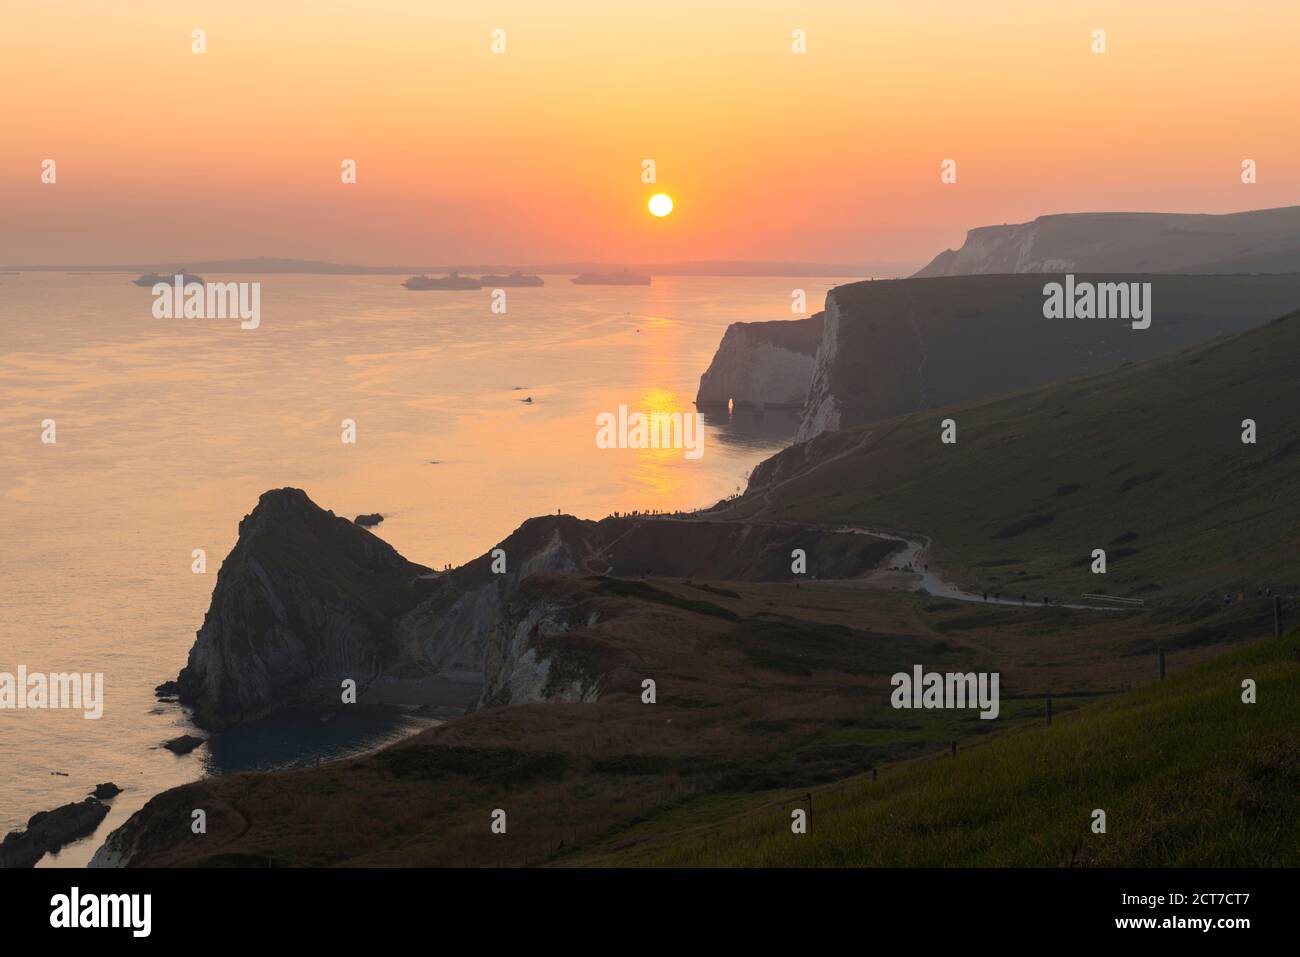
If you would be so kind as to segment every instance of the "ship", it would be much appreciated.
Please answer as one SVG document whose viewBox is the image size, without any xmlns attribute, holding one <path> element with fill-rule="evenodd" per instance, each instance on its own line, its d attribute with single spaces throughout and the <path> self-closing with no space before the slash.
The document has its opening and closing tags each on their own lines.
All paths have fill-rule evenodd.
<svg viewBox="0 0 1300 957">
<path fill-rule="evenodd" d="M 461 276 L 454 271 L 445 277 L 430 277 L 426 275 L 422 275 L 411 277 L 403 283 L 404 287 L 410 290 L 467 290 L 478 289 L 482 288 L 482 282 L 477 278 Z"/>
<path fill-rule="evenodd" d="M 202 285 L 206 283 L 202 277 L 182 272 L 171 274 L 147 273 L 132 281 L 136 286 L 151 287 L 159 283 L 173 285 L 179 277 L 183 286 L 195 283 Z"/>
<path fill-rule="evenodd" d="M 625 269 L 616 273 L 584 273 L 572 279 L 573 284 L 588 285 L 651 285 L 651 276 L 632 273 Z"/>
<path fill-rule="evenodd" d="M 496 287 L 539 287 L 544 285 L 544 281 L 540 276 L 523 274 L 516 270 L 507 276 L 493 275 L 485 275 L 479 280 L 483 286 Z"/>
</svg>

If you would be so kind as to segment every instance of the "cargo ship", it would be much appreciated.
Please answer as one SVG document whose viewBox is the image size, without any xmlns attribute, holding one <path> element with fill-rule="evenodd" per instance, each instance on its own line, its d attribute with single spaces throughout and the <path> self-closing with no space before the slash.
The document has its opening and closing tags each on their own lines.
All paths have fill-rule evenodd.
<svg viewBox="0 0 1300 957">
<path fill-rule="evenodd" d="M 430 277 L 426 275 L 413 276 L 403 283 L 404 287 L 410 290 L 470 290 L 482 288 L 482 282 L 478 279 L 471 277 L 464 277 L 453 271 L 449 275 L 442 277 Z"/>
<path fill-rule="evenodd" d="M 493 275 L 485 275 L 479 280 L 483 286 L 498 287 L 538 287 L 543 286 L 544 282 L 540 276 L 532 275 L 525 275 L 517 270 L 507 276 Z"/>
</svg>

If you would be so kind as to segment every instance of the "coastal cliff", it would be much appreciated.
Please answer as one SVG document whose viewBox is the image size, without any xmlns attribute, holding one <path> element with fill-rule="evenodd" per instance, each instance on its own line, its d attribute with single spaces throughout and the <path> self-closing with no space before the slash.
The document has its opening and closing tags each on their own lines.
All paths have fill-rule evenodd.
<svg viewBox="0 0 1300 957">
<path fill-rule="evenodd" d="M 728 327 L 708 368 L 702 375 L 695 403 L 698 408 L 725 408 L 731 400 L 738 408 L 799 410 L 803 405 L 813 371 L 813 363 L 822 335 L 823 313 L 797 320 L 733 323 Z"/>
<path fill-rule="evenodd" d="M 383 690 L 384 700 L 422 703 L 430 677 L 476 685 L 482 680 L 483 644 L 503 601 L 522 577 L 545 571 L 575 571 L 592 557 L 587 524 L 563 515 L 530 520 L 499 546 L 507 556 L 505 572 L 494 574 L 491 553 L 442 575 L 407 560 L 371 532 L 318 507 L 301 489 L 282 489 L 266 492 L 240 526 L 239 540 L 222 566 L 207 615 L 177 681 L 180 702 L 192 709 L 195 724 L 215 732 L 295 707 L 338 705 L 343 679 L 355 680 L 360 701 L 369 689 Z"/>
<path fill-rule="evenodd" d="M 1061 243 L 1060 256 L 1045 258 L 1042 254 L 1042 233 L 1052 231 L 1041 219 L 1022 224 L 978 227 L 969 230 L 962 246 L 955 250 L 949 249 L 939 254 L 911 278 L 930 278 L 944 276 L 1000 273 L 1020 273 L 1062 272 L 1074 269 L 1081 251 L 1067 243 Z"/>
<path fill-rule="evenodd" d="M 601 620 L 600 610 L 574 603 L 563 595 L 563 584 L 552 579 L 532 578 L 505 604 L 487 639 L 483 667 L 483 692 L 477 707 L 498 707 L 538 702 L 591 702 L 598 698 L 601 673 L 581 654 L 589 642 L 580 632 Z M 563 636 L 561 641 L 548 640 Z"/>
<path fill-rule="evenodd" d="M 695 576 L 754 581 L 789 580 L 791 549 L 801 546 L 816 556 L 812 573 L 836 578 L 863 574 L 888 554 L 889 545 L 855 536 L 774 524 L 611 517 L 597 522 L 561 515 L 532 518 L 485 555 L 440 574 L 408 561 L 374 534 L 316 505 L 301 489 L 267 491 L 240 525 L 240 537 L 220 570 L 208 612 L 177 683 L 180 702 L 192 709 L 195 724 L 216 732 L 296 707 L 337 707 L 344 679 L 355 680 L 358 698 L 419 705 L 437 703 L 434 679 L 480 688 L 482 705 L 534 700 L 591 700 L 595 675 L 557 682 L 537 646 L 537 638 L 574 630 L 579 620 L 533 590 L 519 590 L 536 576 Z"/>
<path fill-rule="evenodd" d="M 608 520 L 591 524 L 591 538 L 607 543 L 588 570 L 604 565 L 604 573 L 583 575 L 531 574 L 502 603 L 484 644 L 483 691 L 478 706 L 484 708 L 540 702 L 592 702 L 619 682 L 627 651 L 618 614 L 626 603 L 649 602 L 692 611 L 713 608 L 704 602 L 676 599 L 641 576 L 653 571 L 656 576 L 715 579 L 733 582 L 787 582 L 795 578 L 790 566 L 793 549 L 805 551 L 808 575 L 841 580 L 857 577 L 879 566 L 901 546 L 897 541 L 776 523 Z M 709 586 L 695 585 L 704 597 L 728 593 Z"/>
<path fill-rule="evenodd" d="M 971 228 L 961 248 L 942 252 L 911 278 L 928 278 L 960 275 L 1073 272 L 1223 273 L 1292 272 L 1300 270 L 1300 208 L 1295 206 L 1222 215 L 1115 212 L 1046 215 L 1027 223 Z"/>
<path fill-rule="evenodd" d="M 794 442 L 801 443 L 823 432 L 838 429 L 840 420 L 840 401 L 832 384 L 832 374 L 838 362 L 840 333 L 842 314 L 839 301 L 834 289 L 827 294 L 826 306 L 823 312 L 823 325 L 802 410 L 801 420 Z"/>
<path fill-rule="evenodd" d="M 881 423 L 902 415 L 1015 392 L 1058 379 L 1106 371 L 1224 335 L 1242 332 L 1300 306 L 1300 273 L 1263 276 L 1123 275 L 1076 277 L 1079 281 L 1149 283 L 1152 323 L 1139 331 L 1123 319 L 1047 320 L 1043 316 L 1044 284 L 1052 278 L 1039 275 L 998 275 L 860 282 L 839 286 L 828 292 L 822 334 L 795 442 L 805 442 L 823 433 Z"/>
<path fill-rule="evenodd" d="M 318 700 L 338 702 L 342 679 L 353 678 L 361 687 L 380 674 L 418 663 L 417 650 L 394 624 L 430 590 L 427 568 L 406 561 L 392 547 L 364 529 L 315 505 L 301 489 L 284 488 L 263 493 L 255 509 L 241 521 L 236 545 L 221 566 L 209 609 L 177 682 L 179 700 L 192 709 L 196 724 L 213 731 L 255 720 L 279 710 Z"/>
</svg>

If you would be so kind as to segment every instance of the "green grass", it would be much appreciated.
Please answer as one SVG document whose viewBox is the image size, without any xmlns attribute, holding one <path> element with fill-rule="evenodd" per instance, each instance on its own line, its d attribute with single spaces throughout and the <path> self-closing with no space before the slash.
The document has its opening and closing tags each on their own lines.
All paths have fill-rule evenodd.
<svg viewBox="0 0 1300 957">
<path fill-rule="evenodd" d="M 1269 586 L 1291 596 L 1300 591 L 1294 563 L 1300 523 L 1300 389 L 1296 389 L 1296 353 L 1300 348 L 1300 313 L 1239 335 L 1151 361 L 1006 396 L 920 413 L 826 436 L 773 457 L 755 470 L 751 490 L 724 514 L 891 528 L 929 535 L 936 545 L 930 559 L 966 586 L 1039 601 L 1045 596 L 1071 599 L 1089 591 L 1182 605 Z M 1089 564 L 1095 547 L 1109 552 L 1106 574 L 1093 574 Z M 957 421 L 957 445 L 940 443 L 940 420 Z M 1242 420 L 1257 421 L 1257 444 L 1242 443 Z"/>
<path fill-rule="evenodd" d="M 699 866 L 1286 866 L 1300 864 L 1300 663 L 1295 660 L 1300 631 L 1228 653 L 1147 687 L 1058 715 L 1050 727 L 1039 722 L 964 745 L 956 758 L 935 755 L 883 768 L 875 781 L 867 773 L 812 791 L 813 814 L 808 835 L 791 834 L 790 811 L 809 804 L 801 792 L 772 791 L 742 799 L 712 795 L 670 810 L 564 863 Z M 1258 704 L 1243 704 L 1241 684 L 1246 677 L 1257 681 Z M 1106 811 L 1106 834 L 1092 833 L 1092 812 Z M 827 734 L 852 741 L 852 728 Z"/>
<path fill-rule="evenodd" d="M 631 598 L 663 604 L 704 615 L 708 615 L 730 621 L 738 621 L 739 617 L 733 612 L 714 603 L 701 600 L 690 599 L 675 595 L 641 581 L 595 576 L 588 579 L 597 582 L 596 594 L 602 596 L 611 596 Z"/>
</svg>

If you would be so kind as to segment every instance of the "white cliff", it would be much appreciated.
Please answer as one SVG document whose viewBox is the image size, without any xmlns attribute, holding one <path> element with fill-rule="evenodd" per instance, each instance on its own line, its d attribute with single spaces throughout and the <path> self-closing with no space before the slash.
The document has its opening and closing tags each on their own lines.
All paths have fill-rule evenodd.
<svg viewBox="0 0 1300 957">
<path fill-rule="evenodd" d="M 738 408 L 769 409 L 799 409 L 803 405 L 812 373 L 822 321 L 821 313 L 805 319 L 754 323 L 734 323 L 728 327 L 709 367 L 701 377 L 696 403 L 699 408 L 726 407 L 731 400 Z"/>
<path fill-rule="evenodd" d="M 1300 269 L 1300 206 L 1219 215 L 1118 212 L 1045 215 L 1026 223 L 971 228 L 962 247 L 944 251 L 911 278 L 928 278 L 962 275 L 1079 272 L 1167 273 L 1176 272 L 1216 273 L 1293 272 Z"/>
<path fill-rule="evenodd" d="M 842 314 L 841 307 L 834 290 L 827 294 L 825 309 L 823 313 L 823 328 L 803 406 L 801 422 L 795 438 L 796 443 L 805 442 L 823 432 L 838 429 L 841 415 L 840 402 L 832 390 L 831 379 L 837 360 Z"/>
<path fill-rule="evenodd" d="M 598 617 L 594 612 L 577 616 L 559 603 L 534 597 L 528 600 L 510 602 L 496 622 L 486 643 L 483 671 L 484 684 L 479 706 L 492 707 L 540 702 L 588 703 L 597 700 L 599 676 L 565 661 L 561 644 L 545 649 L 540 640 L 594 624 Z"/>
</svg>

